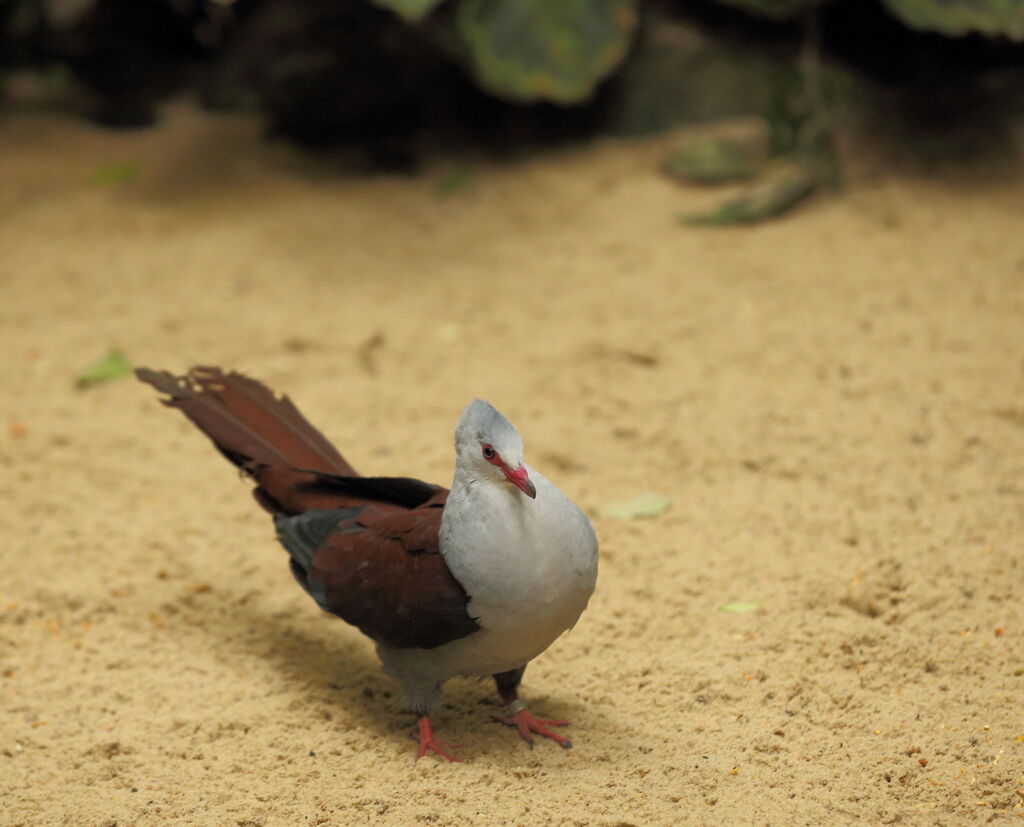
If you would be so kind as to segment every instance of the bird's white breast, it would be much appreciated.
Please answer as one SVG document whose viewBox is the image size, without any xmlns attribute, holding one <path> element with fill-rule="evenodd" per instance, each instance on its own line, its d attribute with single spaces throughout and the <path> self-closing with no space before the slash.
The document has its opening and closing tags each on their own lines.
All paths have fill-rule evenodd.
<svg viewBox="0 0 1024 827">
<path fill-rule="evenodd" d="M 452 674 L 489 674 L 520 667 L 546 649 L 557 637 L 575 624 L 595 588 L 597 568 L 597 540 L 587 517 L 540 473 L 528 468 L 537 490 L 537 499 L 528 499 L 514 487 L 484 482 L 454 487 L 445 507 L 446 512 L 441 531 L 441 550 L 451 571 L 470 596 L 468 611 L 480 623 L 481 631 L 446 646 Z"/>
</svg>

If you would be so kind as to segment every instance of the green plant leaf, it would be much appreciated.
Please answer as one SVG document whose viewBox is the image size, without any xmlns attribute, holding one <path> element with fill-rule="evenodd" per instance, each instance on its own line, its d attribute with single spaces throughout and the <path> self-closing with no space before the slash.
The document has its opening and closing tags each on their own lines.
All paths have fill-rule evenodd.
<svg viewBox="0 0 1024 827">
<path fill-rule="evenodd" d="M 719 607 L 721 611 L 736 613 L 744 613 L 754 611 L 760 608 L 760 604 L 756 602 L 746 602 L 738 601 L 736 602 L 730 602 Z"/>
<path fill-rule="evenodd" d="M 710 136 L 706 136 L 689 142 L 671 154 L 665 163 L 665 170 L 672 176 L 697 183 L 708 184 L 749 179 L 757 173 L 767 158 L 767 140 L 747 140 Z"/>
<path fill-rule="evenodd" d="M 991 36 L 1004 36 L 1017 41 L 1024 40 L 1024 0 L 883 0 L 893 14 L 912 27 L 925 30 L 936 31 L 949 36 L 957 36 L 975 32 Z"/>
<path fill-rule="evenodd" d="M 698 225 L 723 225 L 752 223 L 781 214 L 812 192 L 816 185 L 816 177 L 805 164 L 782 162 L 763 180 L 736 197 L 727 201 L 711 212 L 681 216 L 684 223 Z"/>
<path fill-rule="evenodd" d="M 500 96 L 526 102 L 544 100 L 562 104 L 578 103 L 589 97 L 598 83 L 620 63 L 628 51 L 637 23 L 636 0 L 460 0 L 457 18 L 458 31 L 468 46 L 476 76 L 483 87 Z"/>
<path fill-rule="evenodd" d="M 117 349 L 113 349 L 105 355 L 88 366 L 79 373 L 77 379 L 77 387 L 84 389 L 90 387 L 127 376 L 132 373 L 133 366 L 124 353 Z"/>
<path fill-rule="evenodd" d="M 413 23 L 418 22 L 428 15 L 439 4 L 444 0 L 371 0 L 374 4 L 392 11 L 407 21 Z"/>
<path fill-rule="evenodd" d="M 625 521 L 656 517 L 668 511 L 671 505 L 671 501 L 663 495 L 655 493 L 649 493 L 637 497 L 631 500 L 599 507 L 595 509 L 595 516 Z"/>
<path fill-rule="evenodd" d="M 448 197 L 461 192 L 470 187 L 476 176 L 477 172 L 473 167 L 467 164 L 463 164 L 452 169 L 442 176 L 435 186 L 435 192 L 440 197 Z"/>
<path fill-rule="evenodd" d="M 137 164 L 127 162 L 111 164 L 99 167 L 93 171 L 91 178 L 93 183 L 108 185 L 117 185 L 131 182 L 137 178 L 139 171 Z"/>
</svg>

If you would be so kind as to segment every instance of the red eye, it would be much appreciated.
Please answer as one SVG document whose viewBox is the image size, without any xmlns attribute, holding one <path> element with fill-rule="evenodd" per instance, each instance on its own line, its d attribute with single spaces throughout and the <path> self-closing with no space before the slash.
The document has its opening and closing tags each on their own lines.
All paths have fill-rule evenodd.
<svg viewBox="0 0 1024 827">
<path fill-rule="evenodd" d="M 482 444 L 482 453 L 484 457 L 488 460 L 493 460 L 497 456 L 496 452 L 490 444 Z"/>
</svg>

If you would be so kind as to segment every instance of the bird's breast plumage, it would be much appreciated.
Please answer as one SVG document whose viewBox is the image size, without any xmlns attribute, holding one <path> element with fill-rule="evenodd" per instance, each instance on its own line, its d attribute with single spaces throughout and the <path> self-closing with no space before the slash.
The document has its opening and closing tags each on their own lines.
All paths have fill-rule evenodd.
<svg viewBox="0 0 1024 827">
<path fill-rule="evenodd" d="M 521 665 L 544 651 L 557 637 L 575 624 L 594 590 L 597 570 L 597 540 L 587 517 L 547 479 L 532 469 L 528 471 L 537 488 L 537 499 L 529 500 L 513 487 L 488 484 L 453 486 L 441 531 L 441 551 L 453 575 L 464 586 L 470 598 L 468 612 L 481 626 L 478 645 L 484 645 L 498 657 L 517 662 L 508 668 Z"/>
</svg>

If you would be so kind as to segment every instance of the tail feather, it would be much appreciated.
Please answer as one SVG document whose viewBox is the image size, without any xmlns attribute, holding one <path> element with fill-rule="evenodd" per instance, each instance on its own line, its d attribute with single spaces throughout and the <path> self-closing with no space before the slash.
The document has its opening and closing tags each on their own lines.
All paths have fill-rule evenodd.
<svg viewBox="0 0 1024 827">
<path fill-rule="evenodd" d="M 137 377 L 168 396 L 163 404 L 180 409 L 214 444 L 222 454 L 257 482 L 256 498 L 266 509 L 276 513 L 298 513 L 324 504 L 304 501 L 301 488 L 315 478 L 313 471 L 347 477 L 359 476 L 330 443 L 299 412 L 286 396 L 278 398 L 264 384 L 235 372 L 225 373 L 218 368 L 201 366 L 190 369 L 184 377 L 176 377 L 168 372 L 141 368 L 135 371 Z"/>
</svg>

